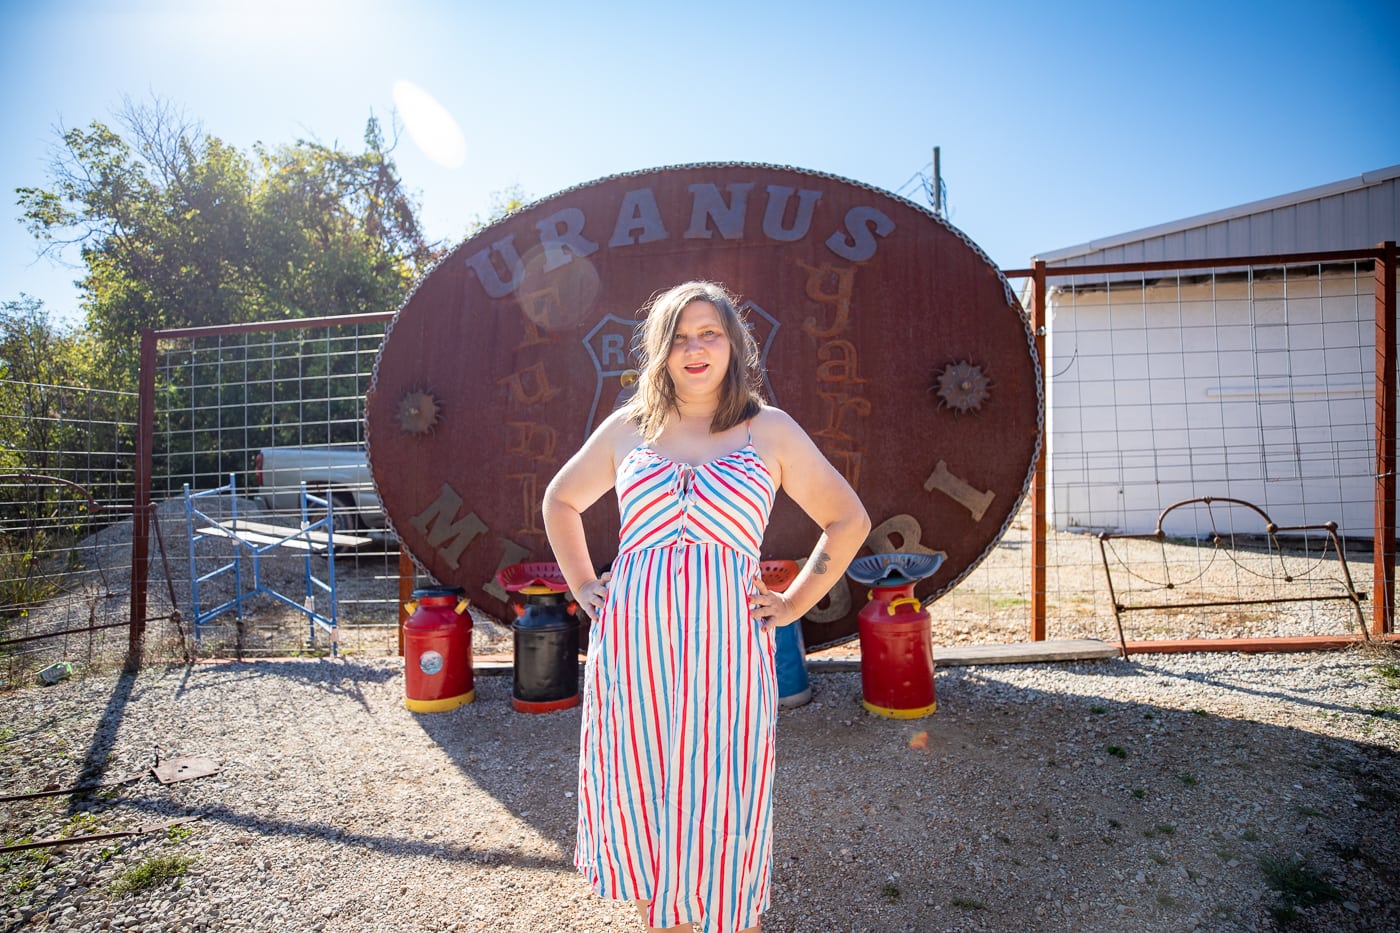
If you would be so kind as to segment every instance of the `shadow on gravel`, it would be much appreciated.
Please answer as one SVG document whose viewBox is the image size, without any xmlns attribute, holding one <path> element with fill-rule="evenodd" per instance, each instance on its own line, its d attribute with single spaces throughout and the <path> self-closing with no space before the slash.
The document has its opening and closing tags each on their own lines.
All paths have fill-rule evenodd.
<svg viewBox="0 0 1400 933">
<path fill-rule="evenodd" d="M 376 852 L 398 857 L 424 856 L 456 863 L 572 870 L 572 860 L 543 857 L 523 857 L 507 848 L 488 846 L 469 847 L 437 844 L 425 839 L 410 839 L 400 836 L 352 831 L 330 823 L 269 818 L 253 813 L 215 804 L 200 807 L 200 822 L 215 822 L 249 834 L 248 843 L 255 836 L 299 837 L 367 852 Z M 170 801 L 159 797 L 130 795 L 125 803 L 133 809 L 148 814 L 154 819 L 164 820 L 181 814 L 172 811 Z"/>
<path fill-rule="evenodd" d="M 1220 677 L 1195 673 L 1185 674 L 1165 671 L 1154 666 L 1149 662 L 1135 662 L 1142 664 L 1145 672 L 1155 676 L 1210 685 L 1237 694 L 1283 701 L 1299 706 L 1336 712 L 1355 712 L 1353 708 L 1301 693 L 1275 689 L 1267 689 L 1263 685 L 1247 683 L 1238 680 L 1228 681 Z M 1302 665 L 1289 665 L 1269 664 L 1270 676 L 1279 679 L 1285 684 L 1292 683 L 1292 676 L 1303 671 Z"/>
<path fill-rule="evenodd" d="M 1110 678 L 1128 680 L 1151 678 L 1162 682 L 1177 681 L 1183 685 L 1196 684 L 1207 685 L 1243 696 L 1284 701 L 1296 705 L 1339 712 L 1355 712 L 1354 708 L 1293 690 L 1281 689 L 1269 689 L 1267 685 L 1240 678 L 1231 680 L 1219 675 L 1174 671 L 1150 656 L 1137 655 L 1125 663 L 1114 661 L 1102 670 L 1092 670 L 1092 678 Z M 1294 682 L 1292 676 L 1308 670 L 1302 664 L 1279 663 L 1287 655 L 1273 655 L 1267 663 L 1268 676 L 1286 685 Z"/>
<path fill-rule="evenodd" d="M 133 672 L 123 672 L 118 677 L 94 729 L 76 777 L 72 782 L 73 786 L 95 782 L 103 777 L 115 746 L 126 711 L 134 691 L 138 675 Z M 70 797 L 67 809 L 69 816 L 85 809 L 86 805 L 81 797 Z"/>
<path fill-rule="evenodd" d="M 214 685 L 194 682 L 194 667 L 186 666 L 178 697 L 204 690 L 220 690 L 231 680 L 250 680 L 272 677 L 311 687 L 330 696 L 344 696 L 355 700 L 362 706 L 369 707 L 360 685 L 366 683 L 381 684 L 402 674 L 384 667 L 337 659 L 292 659 L 273 661 L 262 659 L 245 661 L 227 660 L 198 665 L 198 671 L 226 675 Z"/>
<path fill-rule="evenodd" d="M 1400 759 L 1378 730 L 1391 727 L 1389 712 L 1360 709 L 1292 685 L 1295 667 L 1274 657 L 1257 671 L 1246 656 L 1229 674 L 1182 674 L 1154 661 L 1074 664 L 1069 689 L 1042 691 L 1007 681 L 1011 667 L 941 668 L 937 681 L 940 710 L 922 721 L 875 718 L 862 709 L 858 674 L 813 674 L 816 702 L 780 715 L 775 799 L 773 905 L 762 921 L 766 933 L 1039 929 L 1097 931 L 1182 930 L 1400 930 Z M 509 712 L 509 680 L 478 677 L 479 702 L 449 714 L 415 717 L 462 774 L 566 854 L 573 853 L 578 710 L 533 717 Z M 1238 719 L 1233 695 L 1286 705 L 1298 727 Z M 1340 740 L 1311 731 L 1338 716 L 1361 717 L 1361 732 L 1375 728 L 1378 742 Z M 1141 702 L 1147 688 L 1166 701 Z"/>
<path fill-rule="evenodd" d="M 1319 678 L 1330 662 L 1275 656 L 1226 656 L 1198 663 L 1155 658 L 1062 665 L 942 668 L 937 672 L 938 713 L 921 720 L 889 720 L 865 712 L 857 673 L 813 673 L 814 702 L 779 714 L 771 909 L 763 918 L 764 933 L 924 933 L 928 931 L 1333 931 L 1400 930 L 1400 729 L 1400 670 L 1392 657 L 1349 662 L 1338 677 Z M 101 815 L 112 826 L 198 813 L 199 857 L 211 877 L 232 878 L 241 897 L 264 897 L 270 879 L 310 865 L 316 890 L 342 880 L 350 897 L 333 930 L 390 930 L 363 892 L 438 859 L 460 868 L 461 890 L 435 891 L 453 910 L 481 910 L 461 930 L 593 930 L 578 903 L 583 884 L 573 872 L 579 710 L 529 716 L 512 711 L 510 677 L 477 676 L 477 702 L 439 715 L 407 713 L 396 665 L 307 660 L 199 665 L 146 681 L 117 677 L 102 709 L 90 705 L 71 728 L 82 735 L 84 772 L 168 738 L 225 763 L 219 777 L 161 788 L 150 782 L 124 788 Z M 56 873 L 31 858 L 35 888 L 18 891 L 19 859 L 2 892 L 31 915 L 63 904 Z M 325 928 L 324 901 L 288 899 L 285 930 Z M 93 850 L 72 846 L 62 859 L 82 857 L 100 895 L 117 872 Z M 55 728 L 37 702 L 27 712 L 21 743 Z M 199 887 L 177 905 L 183 921 L 199 917 L 209 894 Z M 13 782 L 35 783 L 43 765 L 14 757 L 30 768 Z M 521 898 L 521 887 L 559 892 L 559 898 Z M 12 815 L 28 826 L 38 807 Z M 165 715 L 174 702 L 184 707 L 179 721 Z M 405 885 L 407 900 L 431 897 Z"/>
</svg>

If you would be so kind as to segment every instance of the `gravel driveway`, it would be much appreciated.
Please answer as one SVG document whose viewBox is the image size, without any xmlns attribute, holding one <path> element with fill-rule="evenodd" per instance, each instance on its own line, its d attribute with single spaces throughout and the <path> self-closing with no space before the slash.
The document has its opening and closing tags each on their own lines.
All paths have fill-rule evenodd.
<svg viewBox="0 0 1400 933">
<path fill-rule="evenodd" d="M 1092 662 L 941 668 L 936 679 L 940 711 L 923 721 L 890 721 L 862 711 L 858 673 L 814 674 L 815 702 L 780 716 L 773 905 L 763 922 L 766 933 L 938 931 L 1400 930 L 1400 656 L 1382 649 L 1296 655 L 1178 655 Z M 393 658 L 210 663 L 98 676 L 0 693 L 0 793 L 11 794 L 148 770 L 153 757 L 209 756 L 223 765 L 214 776 L 164 786 L 147 776 L 88 795 L 3 803 L 4 842 L 122 830 L 194 814 L 198 821 L 144 835 L 0 855 L 0 930 L 278 931 L 584 931 L 641 929 L 632 910 L 593 898 L 572 868 L 578 709 L 535 717 L 511 712 L 509 677 L 477 676 L 478 702 L 450 713 L 412 714 L 403 707 L 402 661 Z"/>
</svg>

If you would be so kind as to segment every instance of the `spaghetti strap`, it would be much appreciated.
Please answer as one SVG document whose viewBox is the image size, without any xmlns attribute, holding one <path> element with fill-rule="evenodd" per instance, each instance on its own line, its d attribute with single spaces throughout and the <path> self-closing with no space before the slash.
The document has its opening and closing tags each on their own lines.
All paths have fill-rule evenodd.
<svg viewBox="0 0 1400 933">
<path fill-rule="evenodd" d="M 751 432 L 752 417 L 745 422 L 746 426 L 747 436 L 747 442 L 750 446 L 752 443 L 752 430 Z"/>
</svg>

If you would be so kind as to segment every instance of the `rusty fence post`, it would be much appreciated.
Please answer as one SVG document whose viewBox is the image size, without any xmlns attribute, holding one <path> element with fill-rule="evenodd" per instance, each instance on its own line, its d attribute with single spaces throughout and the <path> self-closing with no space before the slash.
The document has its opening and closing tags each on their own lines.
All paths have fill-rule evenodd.
<svg viewBox="0 0 1400 933">
<path fill-rule="evenodd" d="M 1046 469 L 1049 440 L 1048 409 L 1048 369 L 1046 357 L 1046 266 L 1045 260 L 1034 260 L 1032 284 L 1033 294 L 1032 325 L 1036 352 L 1040 373 L 1041 437 L 1036 456 L 1032 481 L 1031 550 L 1031 641 L 1042 641 L 1046 639 L 1046 612 L 1047 524 Z"/>
<path fill-rule="evenodd" d="M 1375 428 L 1376 450 L 1373 550 L 1373 634 L 1384 635 L 1394 631 L 1396 540 L 1396 421 L 1397 375 L 1395 342 L 1397 318 L 1396 285 L 1397 243 L 1389 241 L 1379 245 L 1374 267 L 1376 328 L 1375 333 Z"/>
<path fill-rule="evenodd" d="M 408 605 L 412 598 L 416 576 L 415 564 L 401 541 L 400 543 L 398 593 L 399 597 L 397 615 L 398 622 L 397 631 L 398 656 L 404 656 L 404 626 L 409 616 Z"/>
<path fill-rule="evenodd" d="M 143 329 L 141 333 L 139 383 L 132 519 L 133 527 L 131 562 L 129 647 L 125 668 L 129 671 L 140 669 L 147 615 L 147 589 L 149 574 L 149 545 L 153 441 L 154 431 L 154 390 L 157 340 L 153 329 Z"/>
</svg>

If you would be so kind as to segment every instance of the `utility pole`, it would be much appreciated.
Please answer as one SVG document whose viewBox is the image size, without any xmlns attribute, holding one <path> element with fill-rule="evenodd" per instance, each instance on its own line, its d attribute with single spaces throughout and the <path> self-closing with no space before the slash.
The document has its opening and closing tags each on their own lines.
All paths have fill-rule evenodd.
<svg viewBox="0 0 1400 933">
<path fill-rule="evenodd" d="M 944 212 L 941 175 L 941 158 L 940 147 L 936 146 L 933 149 L 933 169 L 932 202 L 934 213 L 941 218 Z"/>
</svg>

